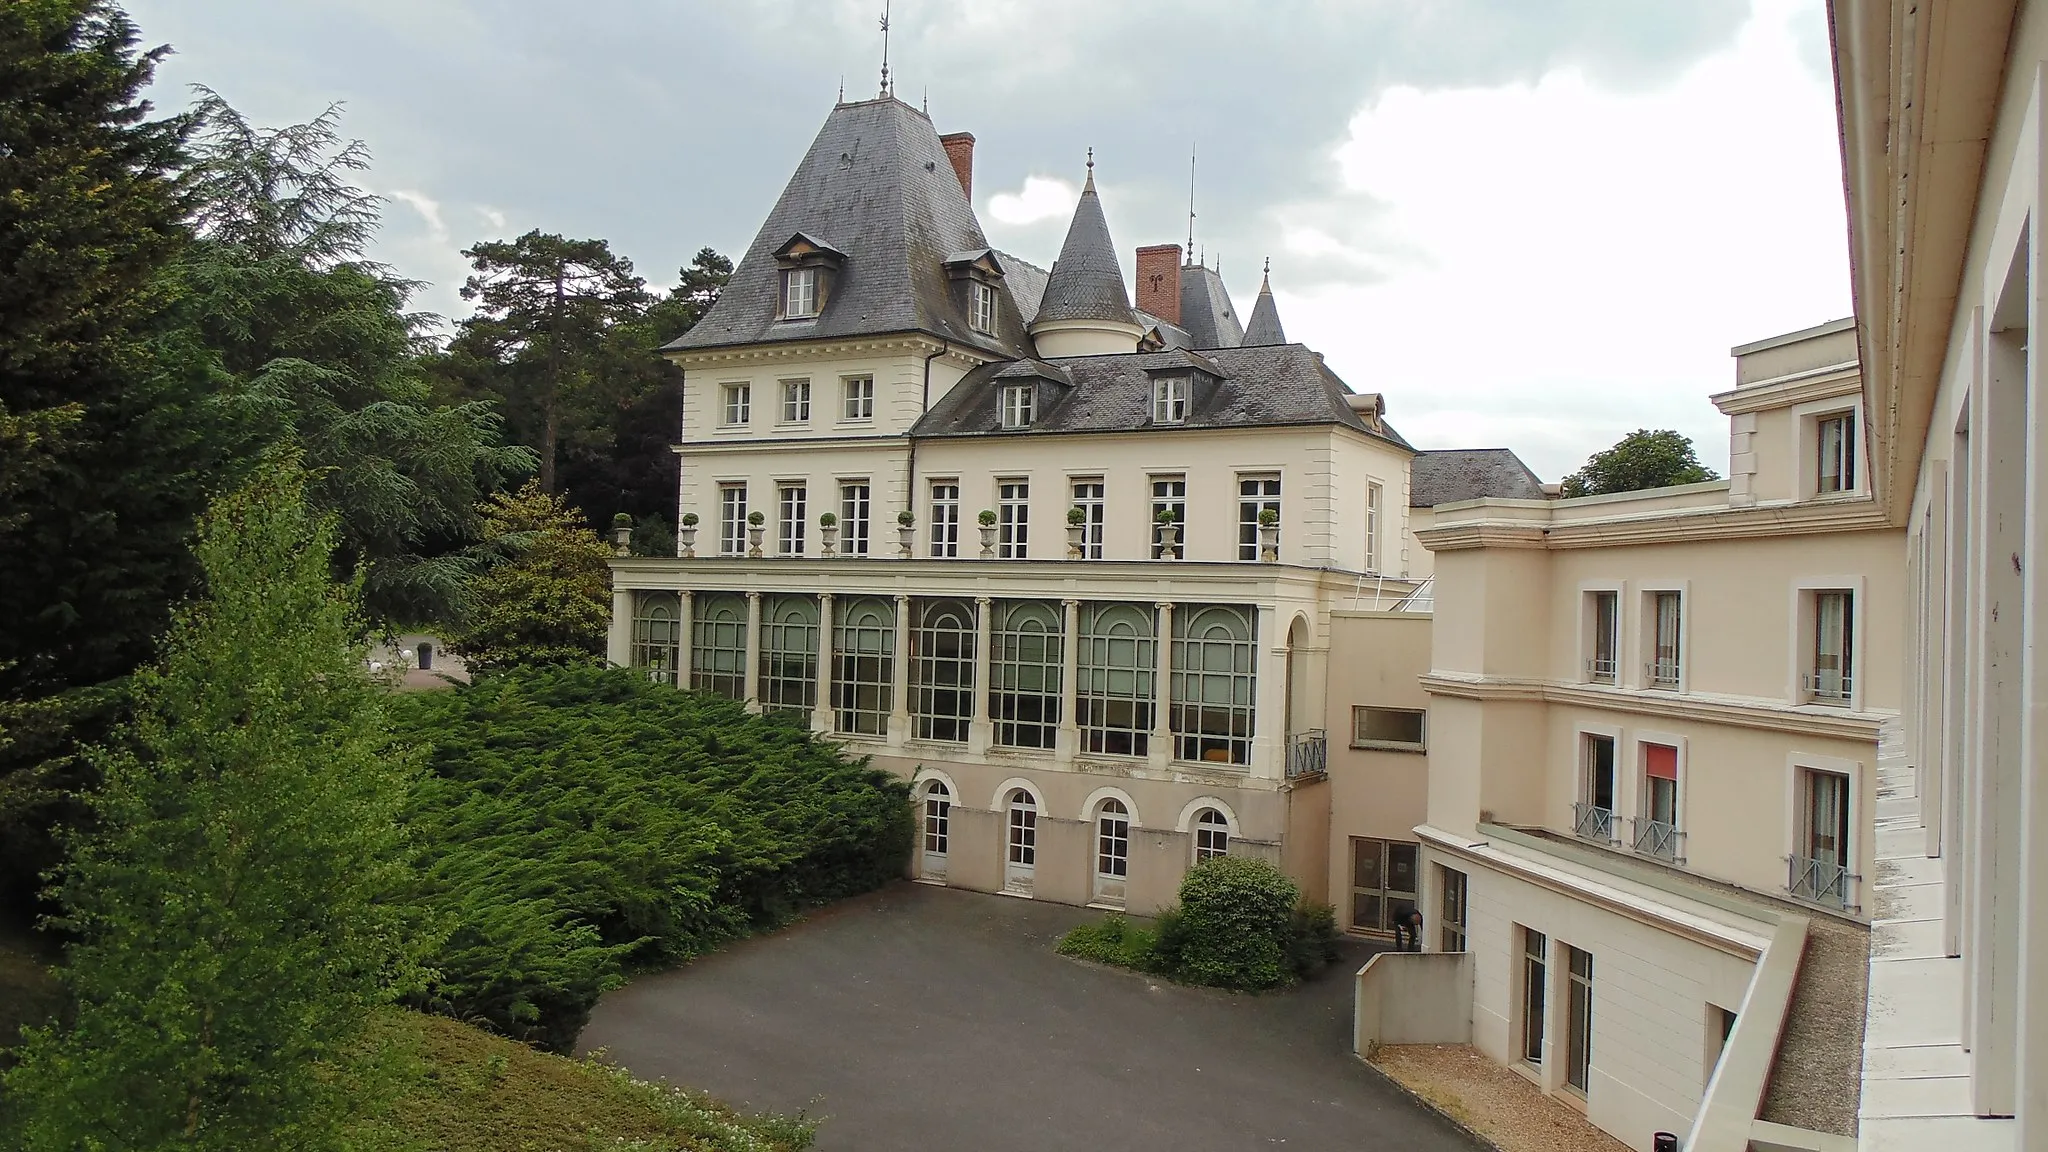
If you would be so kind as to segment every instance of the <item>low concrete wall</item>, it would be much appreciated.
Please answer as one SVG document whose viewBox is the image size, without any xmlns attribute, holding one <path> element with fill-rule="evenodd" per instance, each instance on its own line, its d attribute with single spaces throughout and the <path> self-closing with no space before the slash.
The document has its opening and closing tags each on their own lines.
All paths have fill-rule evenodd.
<svg viewBox="0 0 2048 1152">
<path fill-rule="evenodd" d="M 1381 1044 L 1469 1044 L 1472 1037 L 1472 959 L 1470 953 L 1395 953 L 1376 954 L 1356 973 L 1354 1008 L 1354 1052 L 1362 1056 Z"/>
<path fill-rule="evenodd" d="M 1091 900 L 1094 864 L 1092 823 L 1085 821 L 1059 818 L 1040 813 L 1036 826 L 1036 851 L 1032 890 L 1034 898 L 1069 904 L 1086 904 Z"/>
<path fill-rule="evenodd" d="M 1758 960 L 1751 983 L 1701 1101 L 1691 1132 L 1682 1146 L 1690 1152 L 1745 1152 L 1752 1147 L 1752 1130 L 1762 1104 L 1804 954 L 1809 923 L 1806 917 L 1788 914 L 1780 919 L 1768 948 Z"/>
<path fill-rule="evenodd" d="M 1192 856 L 1192 837 L 1188 833 L 1167 829 L 1133 828 L 1131 838 L 1130 874 L 1125 907 L 1135 915 L 1150 915 L 1177 901 L 1178 890 Z"/>
<path fill-rule="evenodd" d="M 952 886 L 991 892 L 1000 890 L 1003 881 L 1005 841 L 1004 813 L 955 805 L 949 816 L 951 849 L 948 855 L 946 882 Z"/>
</svg>

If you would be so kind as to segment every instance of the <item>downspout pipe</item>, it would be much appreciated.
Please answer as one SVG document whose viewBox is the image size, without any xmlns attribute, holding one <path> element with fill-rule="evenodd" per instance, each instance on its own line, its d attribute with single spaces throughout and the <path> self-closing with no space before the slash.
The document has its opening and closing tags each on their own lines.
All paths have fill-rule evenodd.
<svg viewBox="0 0 2048 1152">
<path fill-rule="evenodd" d="M 907 433 L 909 440 L 906 487 L 906 508 L 914 513 L 917 505 L 915 490 L 915 482 L 917 474 L 917 453 L 918 443 L 914 436 Z M 923 357 L 923 375 L 920 417 L 929 410 L 931 367 L 933 360 L 950 352 L 950 341 L 942 338 L 942 345 L 940 349 Z"/>
</svg>

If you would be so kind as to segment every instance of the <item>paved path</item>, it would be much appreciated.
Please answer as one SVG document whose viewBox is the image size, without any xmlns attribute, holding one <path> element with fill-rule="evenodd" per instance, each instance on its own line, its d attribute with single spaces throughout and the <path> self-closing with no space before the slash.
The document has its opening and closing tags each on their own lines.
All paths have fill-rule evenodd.
<svg viewBox="0 0 2048 1152">
<path fill-rule="evenodd" d="M 905 883 L 835 906 L 788 930 L 751 940 L 672 972 L 642 978 L 603 999 L 581 1039 L 582 1051 L 601 1047 L 637 1075 L 705 1089 L 740 1107 L 824 1116 L 820 1151 L 903 1149 L 980 1152 L 1153 1150 L 1231 1152 L 1260 1148 L 1474 1152 L 1476 1145 L 1349 1055 L 1349 980 L 1364 952 L 1289 993 L 1250 997 L 1162 984 L 1142 976 L 1071 961 L 1050 951 L 1063 931 L 1099 912 Z"/>
</svg>

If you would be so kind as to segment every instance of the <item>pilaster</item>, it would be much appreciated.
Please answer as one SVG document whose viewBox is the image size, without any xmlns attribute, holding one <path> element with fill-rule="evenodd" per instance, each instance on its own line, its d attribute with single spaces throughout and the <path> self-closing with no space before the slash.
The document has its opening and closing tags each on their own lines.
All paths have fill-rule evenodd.
<svg viewBox="0 0 2048 1152">
<path fill-rule="evenodd" d="M 1056 731 L 1055 761 L 1064 764 L 1071 764 L 1077 757 L 1080 748 L 1077 708 L 1078 684 L 1079 610 L 1081 601 L 1067 598 L 1063 603 L 1062 659 L 1059 725 Z"/>
<path fill-rule="evenodd" d="M 984 755 L 992 742 L 992 722 L 987 705 L 992 689 L 990 674 L 992 659 L 991 646 L 992 632 L 991 597 L 979 596 L 974 599 L 976 628 L 971 690 L 971 707 L 968 737 L 969 755 Z"/>
<path fill-rule="evenodd" d="M 762 612 L 761 593 L 757 590 L 750 590 L 746 592 L 747 610 L 747 631 L 742 693 L 745 707 L 748 711 L 758 714 L 762 711 L 758 688 L 758 680 L 761 661 L 761 634 Z"/>
<path fill-rule="evenodd" d="M 834 689 L 833 638 L 836 618 L 833 592 L 821 592 L 819 596 L 819 626 L 817 640 L 816 691 L 811 722 L 813 730 L 820 733 L 831 733 L 835 727 L 833 704 Z"/>
<path fill-rule="evenodd" d="M 1164 601 L 1155 602 L 1157 621 L 1155 633 L 1155 702 L 1154 721 L 1148 743 L 1148 763 L 1151 768 L 1165 769 L 1172 759 L 1172 737 L 1169 721 L 1171 702 L 1171 662 L 1174 603 Z"/>
<path fill-rule="evenodd" d="M 911 658 L 910 598 L 906 593 L 894 596 L 894 632 L 891 665 L 891 706 L 887 724 L 887 740 L 890 745 L 899 747 L 907 742 L 910 734 L 909 681 Z"/>
<path fill-rule="evenodd" d="M 607 661 L 614 666 L 629 666 L 631 662 L 632 634 L 632 614 L 634 595 L 632 590 L 615 586 L 612 593 L 611 617 L 607 633 Z"/>
</svg>

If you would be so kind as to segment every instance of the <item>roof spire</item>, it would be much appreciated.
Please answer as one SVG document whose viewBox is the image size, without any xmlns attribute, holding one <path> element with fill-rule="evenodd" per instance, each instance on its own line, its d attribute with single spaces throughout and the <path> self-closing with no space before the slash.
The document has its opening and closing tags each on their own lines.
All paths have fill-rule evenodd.
<svg viewBox="0 0 2048 1152">
<path fill-rule="evenodd" d="M 1093 148 L 1088 149 L 1088 180 L 1080 195 L 1070 227 L 1049 275 L 1033 327 L 1054 321 L 1098 321 L 1103 326 L 1098 330 L 1131 341 L 1120 349 L 1130 352 L 1138 332 L 1116 252 L 1093 179 Z M 1094 350 L 1107 351 L 1106 345 Z"/>
<path fill-rule="evenodd" d="M 889 75 L 889 65 L 888 61 L 890 21 L 890 0 L 885 0 L 885 9 L 880 20 L 880 29 L 883 39 L 883 51 L 882 56 L 880 97 L 888 97 L 893 93 Z"/>
<path fill-rule="evenodd" d="M 1242 346 L 1278 345 L 1288 342 L 1277 312 L 1277 306 L 1270 285 L 1270 256 L 1264 262 L 1262 284 L 1253 310 L 1245 328 Z"/>
<path fill-rule="evenodd" d="M 1270 292 L 1270 256 L 1266 256 L 1264 260 L 1262 271 L 1262 291 Z"/>
<path fill-rule="evenodd" d="M 1094 167 L 1093 152 L 1092 145 L 1087 150 L 1087 159 L 1086 163 L 1087 175 L 1083 191 L 1094 191 L 1093 171 Z"/>
<path fill-rule="evenodd" d="M 845 100 L 844 74 L 840 78 L 838 92 L 837 103 L 843 104 Z"/>
<path fill-rule="evenodd" d="M 1191 143 L 1190 156 L 1190 189 L 1189 196 L 1187 252 L 1192 255 L 1194 248 L 1194 237 L 1196 216 L 1195 207 L 1195 189 L 1196 155 L 1195 147 Z"/>
</svg>

